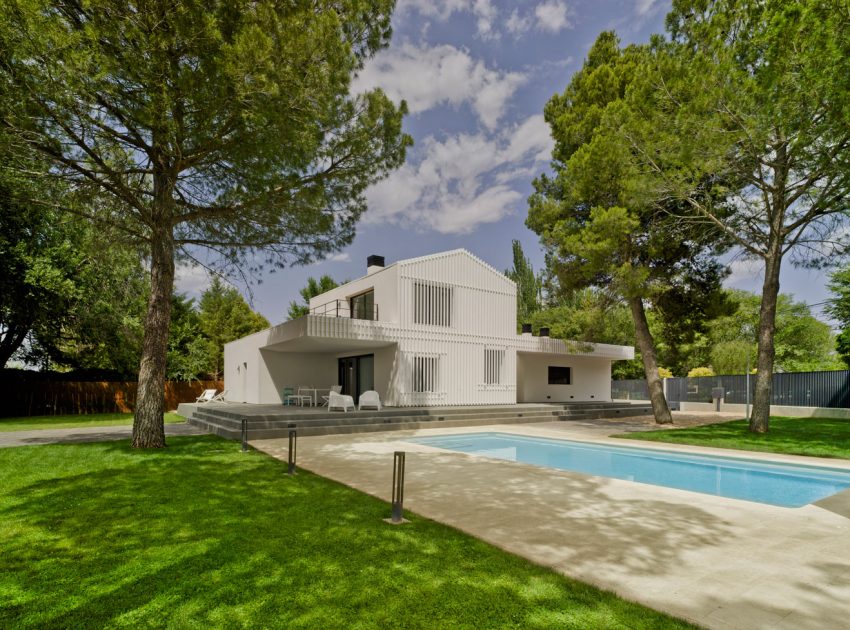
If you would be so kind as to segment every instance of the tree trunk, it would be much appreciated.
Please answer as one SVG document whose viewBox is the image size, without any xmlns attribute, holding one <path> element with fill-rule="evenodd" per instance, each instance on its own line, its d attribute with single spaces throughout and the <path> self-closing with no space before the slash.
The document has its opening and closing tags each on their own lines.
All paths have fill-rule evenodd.
<svg viewBox="0 0 850 630">
<path fill-rule="evenodd" d="M 673 419 L 663 391 L 663 384 L 658 373 L 658 368 L 654 345 L 654 341 L 650 332 L 643 304 L 641 298 L 635 297 L 628 300 L 635 324 L 636 338 L 642 357 L 653 412 L 657 423 L 662 424 L 672 424 Z"/>
<path fill-rule="evenodd" d="M 165 446 L 164 422 L 166 359 L 171 313 L 171 298 L 175 273 L 173 236 L 170 227 L 152 231 L 151 240 L 151 293 L 145 318 L 144 333 L 132 438 L 132 447 L 137 448 L 160 448 Z"/>
<path fill-rule="evenodd" d="M 759 320 L 757 370 L 752 412 L 749 424 L 749 431 L 756 433 L 767 433 L 769 429 L 770 408 L 775 352 L 774 334 L 775 336 L 777 302 L 780 285 L 779 278 L 782 254 L 778 243 L 773 243 L 765 259 L 765 271 Z"/>
<path fill-rule="evenodd" d="M 4 368 L 13 355 L 22 345 L 30 328 L 29 326 L 22 326 L 15 324 L 11 324 L 6 330 L 0 344 L 0 368 Z"/>
</svg>

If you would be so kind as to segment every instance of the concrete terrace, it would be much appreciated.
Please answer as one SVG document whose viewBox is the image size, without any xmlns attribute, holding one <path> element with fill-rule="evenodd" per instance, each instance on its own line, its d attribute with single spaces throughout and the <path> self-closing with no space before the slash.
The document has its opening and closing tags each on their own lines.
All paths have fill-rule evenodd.
<svg viewBox="0 0 850 630">
<path fill-rule="evenodd" d="M 814 629 L 846 627 L 850 614 L 850 490 L 799 509 L 784 508 L 456 453 L 404 442 L 408 436 L 493 431 L 624 445 L 606 436 L 620 431 L 652 429 L 648 419 L 607 421 L 590 419 L 567 422 L 434 429 L 362 435 L 330 435 L 298 439 L 298 464 L 306 469 L 389 501 L 393 450 L 407 451 L 405 507 L 419 515 L 449 524 L 506 550 L 563 573 L 704 626 L 719 629 Z M 850 461 L 724 451 L 718 449 L 630 442 L 630 446 L 713 454 L 850 469 Z M 255 448 L 286 460 L 286 439 L 253 441 Z"/>
<path fill-rule="evenodd" d="M 242 422 L 246 422 L 249 439 L 266 439 L 286 436 L 290 428 L 296 428 L 301 436 L 418 429 L 436 425 L 447 427 L 474 426 L 495 424 L 517 424 L 561 420 L 575 421 L 580 419 L 624 417 L 647 414 L 651 409 L 649 403 L 607 402 L 591 402 L 546 404 L 536 403 L 501 405 L 477 405 L 434 407 L 385 407 L 381 410 L 330 411 L 324 407 L 283 406 L 279 404 L 213 403 L 186 403 L 179 406 L 177 413 L 186 418 L 189 423 L 205 431 L 233 439 L 241 438 Z"/>
</svg>

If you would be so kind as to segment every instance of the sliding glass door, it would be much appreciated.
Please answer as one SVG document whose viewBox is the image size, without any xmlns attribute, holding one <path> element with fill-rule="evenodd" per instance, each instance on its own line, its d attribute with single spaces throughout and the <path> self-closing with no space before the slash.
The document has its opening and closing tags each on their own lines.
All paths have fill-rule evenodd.
<svg viewBox="0 0 850 630">
<path fill-rule="evenodd" d="M 356 403 L 359 399 L 359 395 L 366 391 L 375 389 L 374 376 L 374 354 L 340 358 L 338 361 L 339 379 L 339 383 L 342 387 L 342 393 L 353 397 Z"/>
</svg>

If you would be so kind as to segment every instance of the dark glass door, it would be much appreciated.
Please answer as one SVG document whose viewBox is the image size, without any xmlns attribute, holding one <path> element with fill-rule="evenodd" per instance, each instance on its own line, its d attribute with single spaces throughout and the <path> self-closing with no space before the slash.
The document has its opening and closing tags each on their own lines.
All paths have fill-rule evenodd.
<svg viewBox="0 0 850 630">
<path fill-rule="evenodd" d="M 355 404 L 359 399 L 359 395 L 365 391 L 374 389 L 374 354 L 340 358 L 338 362 L 338 382 L 342 387 L 342 394 L 349 395 L 354 398 Z"/>
</svg>

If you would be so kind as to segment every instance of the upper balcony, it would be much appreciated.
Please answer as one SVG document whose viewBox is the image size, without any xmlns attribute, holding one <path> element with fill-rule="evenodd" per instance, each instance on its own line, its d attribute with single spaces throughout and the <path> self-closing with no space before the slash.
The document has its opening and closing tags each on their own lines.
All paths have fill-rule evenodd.
<svg viewBox="0 0 850 630">
<path fill-rule="evenodd" d="M 310 315 L 314 315 L 327 317 L 344 318 L 374 321 L 379 321 L 379 312 L 378 305 L 374 301 L 374 293 L 370 291 L 366 293 L 346 299 L 338 299 L 327 302 L 310 309 Z"/>
</svg>

